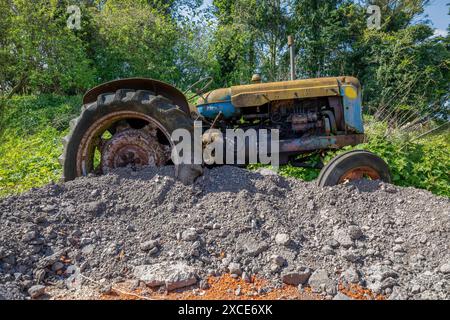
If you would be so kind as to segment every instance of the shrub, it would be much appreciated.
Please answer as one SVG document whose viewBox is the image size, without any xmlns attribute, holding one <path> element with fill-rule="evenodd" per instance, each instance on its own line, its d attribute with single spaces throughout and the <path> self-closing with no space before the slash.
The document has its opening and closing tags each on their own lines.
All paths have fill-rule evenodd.
<svg viewBox="0 0 450 320">
<path fill-rule="evenodd" d="M 39 96 L 16 96 L 7 101 L 2 101 L 2 117 L 0 121 L 0 196 L 22 192 L 34 187 L 39 187 L 53 181 L 58 181 L 61 173 L 61 168 L 58 162 L 58 158 L 62 151 L 61 138 L 65 133 L 69 120 L 78 114 L 81 103 L 81 96 L 67 97 L 47 95 Z"/>
</svg>

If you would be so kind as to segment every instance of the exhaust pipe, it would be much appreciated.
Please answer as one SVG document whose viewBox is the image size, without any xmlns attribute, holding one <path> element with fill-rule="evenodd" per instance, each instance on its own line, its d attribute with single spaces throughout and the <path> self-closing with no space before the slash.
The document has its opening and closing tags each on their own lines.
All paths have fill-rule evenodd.
<svg viewBox="0 0 450 320">
<path fill-rule="evenodd" d="M 290 34 L 288 37 L 288 44 L 290 51 L 290 70 L 291 80 L 295 80 L 296 79 L 295 64 L 295 60 L 294 45 L 294 41 L 292 36 Z"/>
</svg>

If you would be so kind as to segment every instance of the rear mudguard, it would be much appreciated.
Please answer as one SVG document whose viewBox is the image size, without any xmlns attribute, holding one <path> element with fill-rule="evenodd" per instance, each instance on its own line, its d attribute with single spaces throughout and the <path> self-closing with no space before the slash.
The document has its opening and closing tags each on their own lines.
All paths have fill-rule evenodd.
<svg viewBox="0 0 450 320">
<path fill-rule="evenodd" d="M 164 82 L 157 80 L 145 78 L 130 78 L 126 79 L 122 79 L 104 83 L 98 86 L 93 88 L 86 93 L 83 99 L 83 104 L 85 105 L 96 101 L 97 97 L 101 94 L 111 92 L 113 93 L 120 89 L 145 90 L 151 91 L 156 95 L 160 95 L 170 100 L 182 110 L 188 114 L 190 113 L 188 101 L 187 100 L 183 93 L 173 86 Z"/>
</svg>

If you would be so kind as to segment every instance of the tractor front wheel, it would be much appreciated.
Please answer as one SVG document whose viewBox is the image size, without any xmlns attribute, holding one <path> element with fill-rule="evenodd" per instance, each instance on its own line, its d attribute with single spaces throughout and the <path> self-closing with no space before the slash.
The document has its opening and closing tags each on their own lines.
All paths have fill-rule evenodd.
<svg viewBox="0 0 450 320">
<path fill-rule="evenodd" d="M 319 186 L 333 186 L 339 184 L 362 179 L 379 180 L 389 183 L 391 182 L 391 177 L 389 168 L 385 161 L 373 153 L 361 150 L 353 150 L 337 156 L 330 161 L 321 171 L 318 180 Z"/>
</svg>

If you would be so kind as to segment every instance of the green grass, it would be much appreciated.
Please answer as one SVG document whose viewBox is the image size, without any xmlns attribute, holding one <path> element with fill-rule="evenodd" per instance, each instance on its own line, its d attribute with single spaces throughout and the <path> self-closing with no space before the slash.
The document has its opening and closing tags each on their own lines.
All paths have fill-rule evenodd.
<svg viewBox="0 0 450 320">
<path fill-rule="evenodd" d="M 81 96 L 68 97 L 49 95 L 39 96 L 16 96 L 9 100 L 0 100 L 0 197 L 23 192 L 34 187 L 39 187 L 53 181 L 58 181 L 61 175 L 61 168 L 57 160 L 62 151 L 61 138 L 66 134 L 69 120 L 78 116 L 81 104 Z M 411 143 L 405 143 L 406 139 L 401 133 L 392 133 L 388 138 L 384 138 L 385 125 L 368 120 L 367 131 L 369 142 L 353 147 L 347 147 L 341 150 L 328 153 L 325 160 L 329 160 L 337 154 L 353 149 L 364 149 L 374 152 L 382 157 L 390 165 L 394 184 L 402 186 L 411 186 L 428 190 L 438 195 L 450 197 L 450 131 L 436 135 L 432 135 Z M 280 168 L 280 173 L 285 176 L 293 177 L 308 181 L 314 180 L 319 175 L 319 170 L 300 168 L 287 165 Z M 317 156 L 310 161 L 319 161 Z"/>
<path fill-rule="evenodd" d="M 17 96 L 7 101 L 1 100 L 0 139 L 0 196 L 21 193 L 33 187 L 39 187 L 54 181 L 58 181 L 61 175 L 61 168 L 58 162 L 58 158 L 62 151 L 61 138 L 66 132 L 69 121 L 78 114 L 81 104 L 81 97 L 66 97 L 47 95 L 39 96 Z"/>
</svg>

